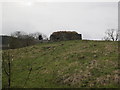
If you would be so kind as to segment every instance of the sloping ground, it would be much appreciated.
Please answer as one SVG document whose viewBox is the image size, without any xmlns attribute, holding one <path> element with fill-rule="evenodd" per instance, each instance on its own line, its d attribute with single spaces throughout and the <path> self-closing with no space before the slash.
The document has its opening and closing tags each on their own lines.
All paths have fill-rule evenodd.
<svg viewBox="0 0 120 90">
<path fill-rule="evenodd" d="M 11 71 L 11 87 L 28 88 L 50 88 L 71 87 L 75 88 L 84 87 L 120 87 L 118 86 L 119 80 L 118 73 L 118 43 L 116 42 L 95 41 L 84 41 L 77 40 L 73 41 L 67 41 L 48 43 L 44 43 L 24 48 L 5 51 L 2 53 L 6 61 L 7 57 L 5 53 L 9 52 L 11 56 L 12 55 L 13 55 Z M 3 71 L 3 87 L 7 87 L 7 77 L 4 72 L 4 69 Z"/>
<path fill-rule="evenodd" d="M 4 49 L 2 50 L 9 49 L 15 49 L 29 46 L 34 45 L 38 43 L 40 43 L 40 41 L 39 40 L 35 40 L 35 39 L 28 37 L 30 38 L 25 37 L 27 38 L 17 38 L 10 36 L 0 36 L 0 49 Z M 8 48 L 8 46 L 9 46 L 9 47 Z"/>
</svg>

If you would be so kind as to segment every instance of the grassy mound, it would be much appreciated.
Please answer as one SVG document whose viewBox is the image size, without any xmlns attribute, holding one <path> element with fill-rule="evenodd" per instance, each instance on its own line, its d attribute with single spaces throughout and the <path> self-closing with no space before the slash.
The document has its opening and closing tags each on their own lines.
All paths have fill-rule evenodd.
<svg viewBox="0 0 120 90">
<path fill-rule="evenodd" d="M 28 47 L 18 49 L 10 50 L 4 50 L 3 53 L 4 60 L 7 61 L 7 55 L 5 54 L 9 52 L 11 56 L 12 54 L 11 69 L 11 87 L 30 88 L 60 88 L 62 87 L 66 88 L 70 87 L 74 88 L 87 87 L 118 87 L 118 81 L 119 83 L 118 76 L 118 44 L 117 42 L 97 41 L 88 41 L 83 40 L 83 41 L 78 40 L 75 40 L 71 41 L 64 41 L 58 42 L 44 43 Z M 3 88 L 7 86 L 8 82 L 7 81 L 7 77 L 3 69 Z"/>
</svg>

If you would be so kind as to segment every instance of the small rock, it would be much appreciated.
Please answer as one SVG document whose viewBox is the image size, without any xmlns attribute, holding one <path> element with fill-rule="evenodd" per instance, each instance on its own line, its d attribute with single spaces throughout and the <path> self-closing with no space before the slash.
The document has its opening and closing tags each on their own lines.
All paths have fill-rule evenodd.
<svg viewBox="0 0 120 90">
<path fill-rule="evenodd" d="M 85 58 L 85 56 L 81 56 L 78 58 L 83 59 Z"/>
<path fill-rule="evenodd" d="M 98 56 L 96 55 L 92 56 L 95 58 Z"/>
<path fill-rule="evenodd" d="M 105 54 L 106 57 L 108 54 Z"/>
<path fill-rule="evenodd" d="M 62 46 L 65 44 L 60 44 Z"/>
<path fill-rule="evenodd" d="M 93 63 L 97 62 L 95 61 L 97 60 L 93 60 Z"/>
<path fill-rule="evenodd" d="M 83 47 L 84 49 L 88 47 L 86 46 Z"/>
<path fill-rule="evenodd" d="M 95 46 L 96 46 L 96 44 L 92 45 Z"/>
</svg>

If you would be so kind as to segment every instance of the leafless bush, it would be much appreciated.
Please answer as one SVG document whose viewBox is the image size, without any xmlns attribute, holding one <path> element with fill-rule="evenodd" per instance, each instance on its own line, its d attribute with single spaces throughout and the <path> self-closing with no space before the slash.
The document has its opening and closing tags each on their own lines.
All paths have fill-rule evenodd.
<svg viewBox="0 0 120 90">
<path fill-rule="evenodd" d="M 107 35 L 102 39 L 106 40 L 111 41 L 118 41 L 119 37 L 119 32 L 120 34 L 119 30 L 115 29 L 109 29 L 107 30 L 106 30 L 105 34 Z"/>
</svg>

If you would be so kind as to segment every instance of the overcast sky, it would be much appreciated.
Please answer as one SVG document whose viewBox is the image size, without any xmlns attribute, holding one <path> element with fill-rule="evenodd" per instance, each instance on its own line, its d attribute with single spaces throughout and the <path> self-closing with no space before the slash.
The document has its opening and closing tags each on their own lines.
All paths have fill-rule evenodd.
<svg viewBox="0 0 120 90">
<path fill-rule="evenodd" d="M 2 30 L 2 34 L 10 34 L 11 32 L 18 31 L 23 31 L 29 33 L 33 32 L 37 32 L 37 31 L 45 34 L 49 37 L 52 32 L 63 30 L 65 31 L 66 30 L 77 31 L 77 32 L 82 34 L 84 39 L 102 39 L 104 36 L 105 31 L 108 29 L 114 28 L 117 29 L 118 27 L 118 3 L 116 2 L 25 2 L 4 2 L 6 3 L 2 3 L 2 5 L 0 8 L 0 12 L 2 16 L 0 23 L 0 26 L 2 24 L 2 28 L 0 27 Z"/>
</svg>

